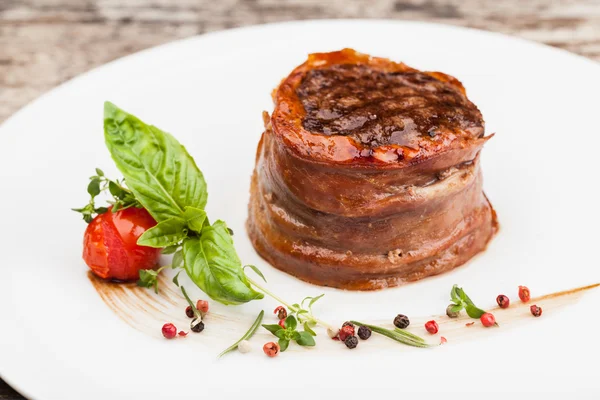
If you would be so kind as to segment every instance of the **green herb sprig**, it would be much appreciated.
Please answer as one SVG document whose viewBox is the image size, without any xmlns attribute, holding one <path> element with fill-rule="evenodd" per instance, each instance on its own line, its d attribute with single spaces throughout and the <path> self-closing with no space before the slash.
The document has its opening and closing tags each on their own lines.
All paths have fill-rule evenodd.
<svg viewBox="0 0 600 400">
<path fill-rule="evenodd" d="M 89 177 L 90 181 L 87 187 L 87 191 L 90 196 L 90 201 L 84 207 L 71 209 L 74 211 L 82 214 L 83 218 L 86 223 L 90 223 L 96 215 L 102 214 L 108 211 L 108 207 L 96 207 L 95 202 L 97 196 L 104 192 L 109 192 L 113 200 L 106 201 L 112 205 L 112 212 L 116 212 L 131 207 L 143 207 L 136 199 L 133 193 L 125 186 L 123 181 L 108 179 L 100 168 L 95 169 L 96 175 Z"/>
<path fill-rule="evenodd" d="M 293 315 L 289 315 L 284 322 L 284 327 L 282 327 L 278 324 L 268 325 L 261 325 L 279 339 L 278 343 L 282 352 L 286 351 L 289 345 L 290 341 L 294 341 L 301 346 L 308 346 L 310 347 L 315 346 L 315 341 L 312 334 L 306 331 L 297 331 L 298 321 Z"/>
<path fill-rule="evenodd" d="M 451 312 L 455 313 L 459 312 L 464 309 L 470 318 L 478 319 L 486 312 L 474 305 L 472 301 L 462 288 L 460 288 L 455 284 L 452 288 L 450 294 L 452 303 L 450 308 Z"/>
<path fill-rule="evenodd" d="M 261 325 L 264 315 L 264 309 L 258 315 L 255 321 L 244 335 L 237 341 L 232 345 L 219 354 L 219 358 L 228 353 L 237 349 L 238 345 L 244 340 L 249 340 L 255 333 Z"/>
<path fill-rule="evenodd" d="M 435 345 L 427 344 L 424 339 L 416 335 L 404 330 L 396 328 L 395 330 L 391 330 L 375 325 L 365 324 L 361 322 L 355 321 L 350 321 L 357 326 L 365 326 L 371 329 L 372 331 L 387 337 L 403 344 L 415 347 L 424 348 L 434 347 Z"/>
</svg>

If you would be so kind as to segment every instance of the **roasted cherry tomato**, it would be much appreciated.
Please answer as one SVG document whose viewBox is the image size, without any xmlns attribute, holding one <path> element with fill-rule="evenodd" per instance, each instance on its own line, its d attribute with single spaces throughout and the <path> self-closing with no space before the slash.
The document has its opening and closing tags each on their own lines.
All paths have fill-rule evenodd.
<svg viewBox="0 0 600 400">
<path fill-rule="evenodd" d="M 161 250 L 137 245 L 138 238 L 148 229 L 156 225 L 156 222 L 145 209 L 132 207 L 114 213 L 110 211 L 95 217 L 88 226 L 84 235 L 83 259 L 93 272 L 102 278 L 123 281 L 138 279 L 140 269 L 152 269 L 157 265 Z"/>
</svg>

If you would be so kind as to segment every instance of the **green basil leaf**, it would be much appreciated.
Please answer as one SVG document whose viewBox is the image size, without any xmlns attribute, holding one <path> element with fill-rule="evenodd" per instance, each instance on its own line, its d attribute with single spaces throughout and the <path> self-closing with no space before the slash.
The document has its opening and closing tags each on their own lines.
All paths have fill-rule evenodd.
<svg viewBox="0 0 600 400">
<path fill-rule="evenodd" d="M 178 250 L 179 246 L 180 245 L 171 245 L 173 246 L 168 246 L 164 248 L 160 253 L 166 255 L 175 253 Z"/>
<path fill-rule="evenodd" d="M 292 340 L 297 341 L 301 338 L 300 333 L 301 332 L 296 331 L 292 331 L 290 337 Z"/>
<path fill-rule="evenodd" d="M 197 208 L 187 206 L 184 211 L 184 217 L 187 223 L 187 226 L 193 231 L 200 233 L 203 229 L 204 223 L 207 217 L 206 213 L 204 210 Z"/>
<path fill-rule="evenodd" d="M 267 282 L 267 281 L 263 274 L 256 266 L 252 265 L 247 265 L 243 267 L 245 271 L 245 268 L 250 268 L 258 275 L 265 281 L 263 282 Z"/>
<path fill-rule="evenodd" d="M 309 322 L 305 322 L 303 326 L 305 332 L 309 333 L 312 336 L 317 336 L 315 332 L 311 328 Z"/>
<path fill-rule="evenodd" d="M 306 332 L 299 332 L 299 334 L 300 338 L 296 340 L 297 344 L 298 344 L 302 346 L 315 346 L 315 341 L 313 337 L 310 333 Z"/>
<path fill-rule="evenodd" d="M 292 315 L 291 315 L 287 317 L 284 324 L 286 329 L 288 329 L 295 330 L 297 326 L 297 322 L 296 318 Z"/>
<path fill-rule="evenodd" d="M 261 326 L 270 332 L 275 335 L 277 331 L 283 330 L 283 329 L 280 325 L 276 324 L 272 324 L 268 325 L 269 324 L 264 324 Z"/>
<path fill-rule="evenodd" d="M 248 281 L 234 247 L 233 241 L 227 230 L 226 224 L 218 219 L 212 226 L 204 226 L 200 237 L 187 238 L 183 243 L 184 265 L 187 273 L 194 283 L 212 299 L 225 304 L 239 304 L 258 299 L 262 299 L 264 295 L 254 290 Z"/>
<path fill-rule="evenodd" d="M 99 178 L 95 177 L 91 179 L 88 185 L 87 190 L 90 195 L 90 196 L 94 197 L 100 194 L 101 190 L 100 189 L 100 182 Z"/>
<path fill-rule="evenodd" d="M 174 268 L 178 268 L 182 266 L 184 261 L 183 258 L 183 253 L 181 249 L 174 254 L 172 261 L 171 268 L 176 269 Z"/>
<path fill-rule="evenodd" d="M 282 352 L 286 351 L 289 345 L 289 340 L 284 339 L 280 339 L 278 342 L 280 349 L 281 353 Z"/>
<path fill-rule="evenodd" d="M 185 220 L 175 217 L 161 222 L 144 232 L 138 239 L 137 244 L 142 246 L 158 248 L 162 248 L 176 244 L 183 240 L 186 236 L 185 227 Z"/>
<path fill-rule="evenodd" d="M 485 313 L 485 311 L 478 308 L 472 304 L 467 304 L 465 308 L 466 311 L 469 316 L 469 317 L 473 318 L 478 319 Z"/>
<path fill-rule="evenodd" d="M 204 178 L 193 159 L 182 145 L 171 135 L 143 122 L 134 116 L 125 112 L 109 102 L 104 103 L 104 124 L 105 142 L 117 167 L 125 178 L 128 187 L 134 194 L 136 199 L 145 207 L 158 223 L 174 217 L 184 218 L 184 208 L 188 206 L 204 209 L 207 201 L 207 190 Z"/>
<path fill-rule="evenodd" d="M 276 331 L 274 335 L 279 338 L 282 339 L 289 340 L 291 337 L 290 333 L 285 329 L 281 329 L 277 331 Z"/>
</svg>

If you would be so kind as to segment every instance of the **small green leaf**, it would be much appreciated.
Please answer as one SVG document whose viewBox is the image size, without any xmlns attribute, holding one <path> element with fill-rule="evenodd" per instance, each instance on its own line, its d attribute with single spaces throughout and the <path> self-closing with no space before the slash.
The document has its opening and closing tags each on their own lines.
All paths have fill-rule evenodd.
<svg viewBox="0 0 600 400">
<path fill-rule="evenodd" d="M 281 353 L 282 352 L 286 351 L 289 345 L 289 340 L 285 339 L 279 339 L 278 343 L 280 348 Z"/>
<path fill-rule="evenodd" d="M 277 324 L 264 324 L 261 326 L 270 332 L 275 335 L 277 331 L 283 330 L 283 328 Z"/>
<path fill-rule="evenodd" d="M 313 304 L 324 296 L 324 294 L 322 294 L 320 295 L 312 298 L 309 304 L 309 308 L 311 308 Z"/>
<path fill-rule="evenodd" d="M 87 190 L 90 195 L 90 196 L 94 197 L 100 194 L 100 182 L 99 178 L 95 177 L 91 179 L 89 184 L 88 185 Z"/>
<path fill-rule="evenodd" d="M 317 336 L 315 332 L 311 328 L 309 322 L 305 322 L 303 326 L 305 332 L 309 333 L 312 336 Z"/>
<path fill-rule="evenodd" d="M 95 212 L 98 214 L 103 214 L 107 212 L 108 212 L 108 208 L 106 207 L 99 207 L 95 209 Z"/>
<path fill-rule="evenodd" d="M 109 192 L 115 197 L 122 200 L 125 195 L 125 193 L 123 189 L 116 183 L 112 181 L 109 181 Z"/>
<path fill-rule="evenodd" d="M 284 324 L 286 329 L 288 329 L 295 330 L 297 326 L 297 322 L 296 318 L 292 315 L 291 315 L 287 317 Z"/>
<path fill-rule="evenodd" d="M 189 207 L 185 207 L 184 213 L 184 217 L 186 221 L 188 227 L 192 230 L 199 233 L 201 232 L 205 221 L 207 216 L 204 210 L 198 208 L 187 206 Z"/>
<path fill-rule="evenodd" d="M 138 286 L 143 287 L 149 288 L 154 287 L 157 283 L 157 278 L 158 274 L 157 271 L 151 270 L 140 270 L 139 273 L 139 280 L 136 282 Z"/>
<path fill-rule="evenodd" d="M 466 311 L 469 316 L 469 317 L 473 318 L 478 319 L 485 313 L 485 311 L 480 309 L 474 305 L 472 304 L 467 304 L 465 308 Z"/>
<path fill-rule="evenodd" d="M 173 278 L 172 280 L 173 282 L 176 286 L 180 287 L 180 285 L 178 281 L 179 274 L 182 272 L 180 270 Z"/>
<path fill-rule="evenodd" d="M 175 217 L 159 223 L 146 231 L 140 236 L 137 242 L 137 245 L 157 248 L 161 248 L 174 245 L 180 242 L 186 237 L 185 226 L 185 220 Z"/>
<path fill-rule="evenodd" d="M 305 331 L 306 332 L 299 332 L 299 336 L 300 336 L 296 341 L 298 345 L 305 346 L 315 346 L 315 341 L 313 337 L 310 333 Z"/>
<path fill-rule="evenodd" d="M 96 174 L 101 177 L 105 176 L 104 175 L 104 172 L 100 169 L 99 168 L 95 168 Z"/>
<path fill-rule="evenodd" d="M 451 312 L 455 313 L 461 311 L 463 309 L 463 305 L 462 304 L 458 304 L 451 307 Z"/>
<path fill-rule="evenodd" d="M 250 268 L 266 282 L 268 282 L 267 281 L 263 274 L 256 266 L 252 265 L 247 265 L 243 267 L 244 269 L 244 271 L 246 267 Z"/>
<path fill-rule="evenodd" d="M 168 255 L 168 254 L 172 254 L 176 252 L 180 246 L 178 244 L 176 245 L 168 246 L 164 248 L 161 252 L 161 254 Z"/>
<path fill-rule="evenodd" d="M 182 250 L 178 250 L 174 255 L 172 261 L 172 265 L 170 266 L 174 269 L 178 268 L 183 266 L 184 261 L 183 257 L 183 253 Z"/>
<path fill-rule="evenodd" d="M 290 333 L 285 329 L 281 329 L 274 333 L 275 336 L 281 339 L 284 339 L 289 340 L 291 337 Z"/>
</svg>

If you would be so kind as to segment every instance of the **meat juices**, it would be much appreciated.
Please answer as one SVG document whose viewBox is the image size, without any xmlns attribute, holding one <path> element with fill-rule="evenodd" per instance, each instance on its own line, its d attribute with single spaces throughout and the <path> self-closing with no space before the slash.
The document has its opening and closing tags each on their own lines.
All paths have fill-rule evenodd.
<svg viewBox="0 0 600 400">
<path fill-rule="evenodd" d="M 373 290 L 398 285 L 448 271 L 464 263 L 484 249 L 497 230 L 496 215 L 483 192 L 479 157 L 481 148 L 491 136 L 484 137 L 484 121 L 477 107 L 467 99 L 463 85 L 453 77 L 437 72 L 422 72 L 386 59 L 372 57 L 346 49 L 337 52 L 313 54 L 284 80 L 274 93 L 275 108 L 271 116 L 265 118 L 265 130 L 258 146 L 255 170 L 253 174 L 247 226 L 252 243 L 259 254 L 277 268 L 314 284 L 354 290 Z"/>
</svg>

